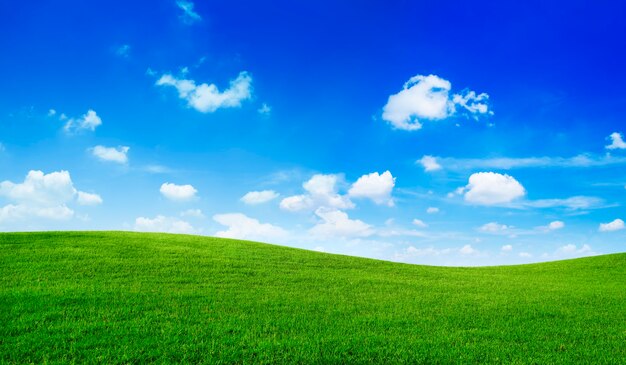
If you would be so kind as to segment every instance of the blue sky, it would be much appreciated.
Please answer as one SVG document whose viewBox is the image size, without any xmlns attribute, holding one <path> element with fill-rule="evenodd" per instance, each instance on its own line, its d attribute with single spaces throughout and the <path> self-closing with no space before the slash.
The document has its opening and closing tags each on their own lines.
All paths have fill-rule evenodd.
<svg viewBox="0 0 626 365">
<path fill-rule="evenodd" d="M 445 2 L 316 2 L 188 1 L 162 0 L 149 2 L 77 1 L 3 2 L 0 11 L 0 231 L 110 229 L 188 233 L 249 239 L 329 252 L 432 265 L 485 265 L 536 262 L 626 250 L 624 199 L 626 195 L 626 97 L 623 61 L 626 51 L 626 5 L 618 2 Z"/>
</svg>

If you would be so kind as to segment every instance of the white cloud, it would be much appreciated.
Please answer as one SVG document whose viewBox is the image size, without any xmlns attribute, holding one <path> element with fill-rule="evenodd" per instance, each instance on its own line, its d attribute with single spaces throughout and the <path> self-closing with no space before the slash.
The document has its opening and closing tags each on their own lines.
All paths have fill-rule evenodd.
<svg viewBox="0 0 626 365">
<path fill-rule="evenodd" d="M 205 217 L 202 211 L 203 210 L 198 209 L 189 209 L 187 210 L 182 212 L 179 214 L 183 217 L 201 218 L 205 218 Z"/>
<path fill-rule="evenodd" d="M 411 222 L 415 225 L 422 228 L 426 228 L 428 225 L 426 223 L 419 219 L 415 219 Z"/>
<path fill-rule="evenodd" d="M 428 155 L 424 155 L 421 159 L 416 162 L 420 163 L 424 168 L 424 171 L 429 172 L 439 170 L 442 168 L 435 157 Z"/>
<path fill-rule="evenodd" d="M 615 132 L 608 137 L 611 139 L 612 143 L 609 145 L 605 146 L 606 149 L 626 149 L 626 144 L 623 139 L 621 133 Z"/>
<path fill-rule="evenodd" d="M 532 256 L 533 255 L 527 252 L 521 252 L 517 255 L 519 255 L 519 257 L 526 258 L 531 258 Z"/>
<path fill-rule="evenodd" d="M 565 226 L 564 222 L 560 221 L 553 221 L 549 223 L 550 224 L 546 227 L 550 230 L 556 230 L 564 228 Z"/>
<path fill-rule="evenodd" d="M 152 218 L 138 217 L 135 221 L 134 230 L 138 231 L 149 232 L 181 233 L 186 234 L 193 234 L 200 233 L 190 223 L 173 217 L 166 217 L 158 214 L 155 218 L 151 219 Z"/>
<path fill-rule="evenodd" d="M 77 191 L 74 187 L 69 172 L 61 171 L 45 174 L 41 171 L 31 170 L 27 175 L 23 183 L 14 183 L 10 181 L 4 181 L 0 183 L 0 195 L 16 204 L 10 204 L 0 208 L 0 221 L 28 219 L 33 217 L 60 220 L 72 218 L 75 212 L 66 205 L 77 200 L 78 204 L 96 203 L 96 197 L 101 200 L 97 195 Z"/>
<path fill-rule="evenodd" d="M 623 220 L 621 219 L 616 219 L 608 223 L 601 223 L 599 226 L 599 231 L 602 232 L 608 232 L 621 230 L 625 228 L 625 224 Z"/>
<path fill-rule="evenodd" d="M 449 248 L 443 249 L 437 249 L 431 246 L 432 247 L 421 248 L 417 248 L 413 246 L 410 246 L 403 251 L 405 252 L 395 254 L 394 258 L 398 260 L 405 260 L 414 257 L 435 256 L 439 256 L 448 255 L 454 253 L 454 250 Z"/>
<path fill-rule="evenodd" d="M 423 120 L 440 120 L 454 115 L 457 111 L 456 104 L 462 108 L 464 114 L 474 116 L 484 114 L 491 114 L 487 103 L 488 95 L 484 93 L 478 95 L 474 92 L 468 90 L 461 94 L 455 94 L 450 98 L 451 83 L 446 80 L 435 75 L 417 75 L 408 80 L 401 91 L 390 96 L 387 103 L 383 108 L 382 118 L 392 124 L 394 128 L 411 131 L 421 129 Z"/>
<path fill-rule="evenodd" d="M 256 111 L 263 116 L 267 117 L 271 114 L 272 108 L 268 105 L 265 103 L 263 103 L 261 107 Z"/>
<path fill-rule="evenodd" d="M 599 198 L 594 197 L 580 196 L 575 196 L 570 198 L 562 199 L 543 199 L 523 202 L 521 205 L 523 207 L 540 208 L 545 208 L 562 207 L 566 208 L 570 210 L 589 209 L 593 208 L 598 207 L 602 204 L 603 200 Z"/>
<path fill-rule="evenodd" d="M 468 244 L 465 244 L 459 251 L 460 253 L 464 255 L 469 255 L 478 253 L 478 251 Z"/>
<path fill-rule="evenodd" d="M 509 233 L 506 231 L 509 231 L 512 227 L 502 224 L 500 224 L 496 222 L 492 222 L 485 224 L 478 229 L 482 232 L 495 234 L 500 233 Z"/>
<path fill-rule="evenodd" d="M 439 212 L 440 210 L 439 208 L 435 207 L 428 207 L 426 211 L 429 214 L 435 214 Z"/>
<path fill-rule="evenodd" d="M 513 202 L 512 201 L 524 196 L 526 192 L 524 188 L 519 182 L 509 175 L 504 175 L 492 172 L 475 173 L 470 176 L 464 197 L 467 202 L 483 205 L 494 205 Z"/>
<path fill-rule="evenodd" d="M 116 55 L 121 57 L 126 58 L 129 56 L 131 48 L 131 46 L 127 44 L 124 44 L 120 46 L 115 50 Z"/>
<path fill-rule="evenodd" d="M 568 244 L 559 248 L 554 254 L 554 258 L 571 257 L 588 256 L 592 255 L 596 255 L 596 254 L 589 245 L 585 244 L 579 248 L 573 244 Z"/>
<path fill-rule="evenodd" d="M 80 205 L 88 205 L 86 206 L 97 205 L 102 204 L 103 200 L 102 199 L 98 194 L 88 193 L 80 191 L 78 191 L 77 194 L 77 203 Z"/>
<path fill-rule="evenodd" d="M 128 155 L 129 147 L 125 146 L 113 147 L 107 147 L 100 145 L 98 145 L 90 149 L 90 150 L 94 156 L 103 161 L 116 162 L 114 163 L 126 164 L 128 161 Z"/>
<path fill-rule="evenodd" d="M 94 131 L 94 130 L 103 123 L 101 119 L 93 109 L 89 109 L 86 114 L 79 118 L 72 118 L 67 121 L 64 127 L 65 132 L 70 133 L 86 130 Z"/>
<path fill-rule="evenodd" d="M 240 73 L 236 79 L 230 81 L 229 87 L 221 93 L 215 84 L 209 84 L 203 83 L 197 86 L 194 80 L 182 79 L 178 79 L 170 74 L 164 74 L 156 83 L 157 86 L 171 86 L 176 88 L 180 98 L 186 100 L 189 106 L 203 113 L 211 113 L 221 108 L 227 108 L 240 107 L 242 101 L 250 99 L 252 95 L 252 77 L 245 71 Z"/>
<path fill-rule="evenodd" d="M 194 11 L 194 3 L 191 1 L 179 0 L 175 2 L 179 8 L 184 12 L 180 17 L 184 23 L 189 24 L 202 20 L 201 16 Z"/>
<path fill-rule="evenodd" d="M 161 185 L 160 190 L 161 194 L 170 200 L 175 201 L 187 201 L 192 199 L 198 191 L 191 185 L 178 185 L 171 183 L 165 183 Z"/>
<path fill-rule="evenodd" d="M 302 185 L 307 194 L 291 196 L 283 199 L 280 204 L 280 208 L 291 212 L 306 210 L 313 210 L 319 207 L 328 207 L 340 209 L 349 209 L 354 207 L 354 205 L 347 196 L 339 194 L 337 185 L 341 180 L 341 176 L 329 174 L 327 175 L 321 174 L 316 174 Z"/>
<path fill-rule="evenodd" d="M 361 176 L 355 183 L 353 183 L 348 193 L 350 197 L 361 198 L 369 198 L 377 204 L 385 204 L 388 206 L 393 206 L 394 204 L 391 194 L 395 183 L 395 179 L 389 171 L 385 171 L 384 173 L 380 174 L 376 172 Z"/>
<path fill-rule="evenodd" d="M 228 214 L 218 214 L 213 216 L 213 219 L 218 223 L 227 227 L 227 230 L 219 231 L 215 234 L 218 237 L 254 240 L 270 240 L 287 236 L 287 231 L 280 227 L 265 223 L 261 223 L 256 219 L 248 217 L 246 215 L 239 213 L 230 213 Z"/>
<path fill-rule="evenodd" d="M 360 220 L 356 220 L 350 219 L 346 213 L 336 209 L 321 207 L 314 212 L 321 220 L 319 223 L 309 230 L 312 235 L 330 238 L 339 237 L 365 237 L 373 235 L 375 233 L 371 226 Z"/>
<path fill-rule="evenodd" d="M 511 252 L 513 250 L 513 246 L 509 244 L 508 245 L 504 245 L 501 247 L 501 251 L 506 252 Z"/>
<path fill-rule="evenodd" d="M 264 190 L 262 191 L 252 191 L 245 194 L 240 200 L 245 203 L 251 205 L 259 204 L 271 201 L 279 196 L 279 194 L 272 190 Z"/>
</svg>

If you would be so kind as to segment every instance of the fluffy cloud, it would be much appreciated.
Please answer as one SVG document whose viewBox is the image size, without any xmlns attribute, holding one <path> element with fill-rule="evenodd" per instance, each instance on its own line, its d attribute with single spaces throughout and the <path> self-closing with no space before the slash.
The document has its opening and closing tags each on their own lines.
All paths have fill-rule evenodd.
<svg viewBox="0 0 626 365">
<path fill-rule="evenodd" d="M 227 227 L 227 230 L 219 231 L 215 234 L 218 237 L 255 240 L 270 240 L 287 236 L 287 233 L 283 228 L 266 223 L 261 223 L 256 219 L 248 217 L 246 215 L 239 213 L 231 213 L 229 214 L 218 214 L 213 216 L 213 219 L 218 223 Z"/>
<path fill-rule="evenodd" d="M 500 224 L 496 222 L 492 222 L 485 224 L 478 229 L 482 232 L 495 234 L 500 233 L 507 232 L 512 227 L 502 224 Z"/>
<path fill-rule="evenodd" d="M 14 183 L 10 181 L 3 181 L 0 185 L 0 196 L 5 197 L 14 203 L 0 208 L 0 221 L 19 220 L 34 217 L 59 220 L 71 218 L 75 213 L 66 205 L 75 201 L 83 205 L 92 205 L 99 204 L 103 201 L 98 195 L 81 192 L 75 189 L 69 173 L 65 171 L 53 172 L 49 174 L 34 170 L 29 172 L 23 183 Z"/>
<path fill-rule="evenodd" d="M 602 232 L 608 232 L 621 230 L 625 228 L 625 224 L 623 220 L 621 219 L 616 219 L 611 222 L 607 223 L 601 223 L 599 226 L 599 231 Z"/>
<path fill-rule="evenodd" d="M 187 201 L 192 199 L 198 191 L 191 185 L 178 185 L 171 183 L 165 183 L 161 185 L 160 190 L 161 194 L 167 198 L 173 201 Z"/>
<path fill-rule="evenodd" d="M 91 152 L 94 156 L 103 161 L 113 162 L 122 164 L 126 164 L 128 161 L 128 155 L 129 147 L 125 146 L 121 146 L 117 148 L 113 147 L 107 147 L 98 145 L 90 149 Z"/>
<path fill-rule="evenodd" d="M 504 175 L 492 172 L 481 172 L 472 174 L 469 179 L 469 184 L 465 187 L 467 190 L 464 196 L 466 201 L 474 204 L 487 205 L 492 205 L 509 203 L 516 199 L 523 197 L 526 193 L 525 189 L 519 182 L 509 175 Z"/>
<path fill-rule="evenodd" d="M 194 80 L 183 79 L 179 79 L 169 74 L 164 74 L 156 83 L 157 86 L 171 86 L 177 89 L 180 98 L 186 100 L 189 106 L 203 113 L 211 113 L 220 108 L 227 108 L 240 107 L 242 101 L 250 99 L 252 95 L 252 77 L 245 71 L 240 73 L 236 79 L 230 81 L 230 87 L 221 93 L 215 84 L 209 84 L 203 83 L 197 86 Z"/>
<path fill-rule="evenodd" d="M 312 235 L 324 237 L 365 237 L 373 235 L 375 233 L 371 226 L 359 220 L 350 219 L 346 213 L 336 209 L 321 207 L 314 212 L 321 220 L 319 223 L 309 230 Z"/>
<path fill-rule="evenodd" d="M 411 131 L 421 129 L 423 120 L 440 120 L 454 115 L 457 111 L 457 105 L 462 109 L 464 114 L 475 116 L 486 114 L 493 114 L 489 111 L 488 100 L 489 96 L 484 93 L 478 95 L 474 92 L 467 90 L 460 94 L 456 94 L 450 97 L 451 83 L 446 80 L 435 75 L 417 75 L 408 80 L 401 91 L 390 96 L 387 103 L 383 108 L 382 118 L 392 124 L 394 128 Z"/>
<path fill-rule="evenodd" d="M 179 8 L 184 12 L 180 17 L 183 22 L 187 24 L 191 24 L 201 20 L 201 16 L 194 11 L 194 3 L 191 1 L 179 0 L 175 2 Z"/>
<path fill-rule="evenodd" d="M 266 190 L 262 191 L 255 191 L 249 192 L 243 196 L 240 200 L 245 203 L 251 205 L 259 204 L 271 201 L 279 196 L 279 194 L 272 190 Z"/>
<path fill-rule="evenodd" d="M 349 209 L 354 207 L 354 205 L 347 196 L 339 195 L 337 186 L 341 178 L 337 175 L 332 175 L 316 174 L 302 185 L 307 194 L 291 196 L 283 199 L 280 204 L 280 208 L 291 212 L 306 210 L 312 210 L 318 207 L 327 207 L 341 209 Z"/>
<path fill-rule="evenodd" d="M 369 198 L 377 204 L 385 204 L 388 206 L 393 206 L 394 204 L 391 194 L 395 183 L 395 179 L 389 171 L 385 171 L 384 173 L 380 174 L 376 172 L 361 176 L 352 186 L 349 190 L 348 194 L 350 197 L 361 198 Z"/>
<path fill-rule="evenodd" d="M 439 170 L 442 168 L 435 157 L 428 155 L 424 155 L 421 159 L 416 162 L 420 163 L 424 168 L 424 171 L 429 172 Z"/>
<path fill-rule="evenodd" d="M 157 232 L 174 233 L 193 234 L 200 233 L 192 225 L 185 221 L 175 218 L 158 215 L 152 219 L 151 218 L 139 217 L 135 221 L 134 230 L 145 232 Z"/>
<path fill-rule="evenodd" d="M 88 130 L 93 131 L 103 123 L 101 119 L 93 109 L 89 109 L 86 114 L 79 118 L 72 118 L 67 121 L 63 129 L 68 133 L 79 132 L 77 131 Z"/>
<path fill-rule="evenodd" d="M 621 133 L 615 132 L 608 137 L 610 138 L 612 142 L 611 144 L 606 146 L 606 149 L 626 149 L 626 144 L 623 139 Z"/>
</svg>

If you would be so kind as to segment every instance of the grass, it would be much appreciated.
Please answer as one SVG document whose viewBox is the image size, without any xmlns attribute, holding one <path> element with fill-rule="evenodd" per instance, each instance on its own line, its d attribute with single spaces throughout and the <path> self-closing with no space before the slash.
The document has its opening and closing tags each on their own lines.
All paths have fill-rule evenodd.
<svg viewBox="0 0 626 365">
<path fill-rule="evenodd" d="M 181 235 L 116 232 L 55 232 L 47 233 L 0 233 L 0 363 L 301 363 L 569 363 L 626 363 L 626 253 L 541 264 L 477 268 L 450 268 L 409 265 L 320 253 L 251 242 Z"/>
</svg>

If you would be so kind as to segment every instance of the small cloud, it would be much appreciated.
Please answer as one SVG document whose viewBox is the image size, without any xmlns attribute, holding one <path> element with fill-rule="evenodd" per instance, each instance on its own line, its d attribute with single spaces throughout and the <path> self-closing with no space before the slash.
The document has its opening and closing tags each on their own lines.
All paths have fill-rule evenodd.
<svg viewBox="0 0 626 365">
<path fill-rule="evenodd" d="M 131 48 L 131 46 L 127 44 L 124 44 L 116 48 L 115 52 L 117 56 L 124 58 L 125 58 L 129 57 Z"/>
<path fill-rule="evenodd" d="M 412 223 L 417 226 L 423 228 L 429 227 L 428 226 L 426 223 L 419 219 L 413 219 Z"/>
<path fill-rule="evenodd" d="M 64 127 L 64 131 L 67 133 L 75 133 L 84 130 L 95 131 L 95 129 L 103 123 L 101 119 L 93 109 L 89 109 L 86 114 L 79 118 L 72 118 L 67 121 Z M 62 118 L 64 115 L 62 113 Z"/>
<path fill-rule="evenodd" d="M 417 161 L 419 163 L 424 167 L 424 171 L 428 172 L 440 170 L 442 168 L 440 164 L 438 164 L 437 160 L 435 157 L 428 155 L 424 155 L 421 159 Z"/>
<path fill-rule="evenodd" d="M 511 229 L 512 227 L 502 224 L 500 224 L 496 222 L 491 222 L 486 224 L 485 224 L 479 228 L 479 231 L 487 233 L 497 234 L 498 233 L 505 233 Z"/>
<path fill-rule="evenodd" d="M 599 231 L 602 232 L 609 232 L 621 230 L 625 228 L 625 224 L 623 220 L 621 219 L 616 219 L 611 222 L 607 223 L 601 223 L 599 226 Z"/>
<path fill-rule="evenodd" d="M 426 211 L 429 214 L 435 214 L 441 211 L 440 210 L 440 209 L 436 207 L 428 207 Z"/>
<path fill-rule="evenodd" d="M 306 193 L 300 195 L 296 195 L 284 198 L 280 203 L 280 208 L 292 212 L 307 210 L 314 210 L 319 207 L 327 207 L 339 209 L 349 209 L 354 208 L 354 205 L 348 196 L 338 194 L 338 184 L 343 181 L 342 176 L 331 174 L 316 174 L 302 185 Z"/>
<path fill-rule="evenodd" d="M 203 113 L 212 113 L 221 108 L 232 108 L 241 106 L 241 102 L 252 98 L 252 77 L 245 71 L 239 74 L 236 79 L 230 81 L 229 88 L 221 92 L 215 84 L 209 84 L 203 83 L 197 86 L 194 80 L 177 78 L 169 74 L 165 74 L 156 82 L 155 86 L 170 86 L 175 88 L 178 92 L 180 98 L 185 100 L 189 106 Z"/>
<path fill-rule="evenodd" d="M 217 214 L 212 217 L 218 223 L 229 228 L 227 230 L 219 231 L 215 234 L 218 237 L 241 239 L 260 240 L 270 240 L 287 236 L 288 232 L 282 228 L 268 223 L 260 223 L 257 219 L 251 218 L 241 213 L 231 213 L 227 214 Z"/>
<path fill-rule="evenodd" d="M 55 116 L 57 112 L 56 111 L 55 109 L 49 109 L 47 116 L 50 117 Z"/>
<path fill-rule="evenodd" d="M 203 210 L 198 209 L 189 209 L 187 210 L 182 212 L 179 214 L 183 217 L 188 217 L 197 218 L 201 219 L 206 217 L 204 215 L 202 211 Z"/>
<path fill-rule="evenodd" d="M 272 108 L 268 105 L 265 103 L 262 104 L 262 105 L 257 111 L 259 114 L 265 117 L 269 117 L 270 113 L 271 115 Z"/>
<path fill-rule="evenodd" d="M 460 253 L 464 255 L 469 255 L 478 253 L 478 251 L 468 244 L 465 244 L 459 251 Z"/>
<path fill-rule="evenodd" d="M 512 201 L 522 197 L 526 194 L 524 187 L 512 176 L 491 172 L 474 173 L 470 176 L 468 185 L 465 187 L 466 191 L 464 197 L 467 202 L 482 205 L 494 205 L 513 202 Z"/>
<path fill-rule="evenodd" d="M 182 21 L 186 24 L 191 24 L 196 22 L 202 20 L 201 16 L 194 11 L 194 3 L 191 1 L 180 0 L 176 2 L 177 6 L 184 12 L 180 17 Z"/>
<path fill-rule="evenodd" d="M 309 230 L 312 235 L 331 238 L 338 237 L 367 237 L 372 235 L 375 233 L 371 226 L 360 220 L 354 220 L 349 218 L 347 213 L 336 209 L 320 207 L 314 212 L 321 220 L 319 223 Z"/>
<path fill-rule="evenodd" d="M 624 142 L 623 138 L 621 133 L 615 132 L 608 137 L 611 139 L 612 143 L 609 145 L 605 146 L 606 149 L 611 149 L 609 150 L 618 149 L 626 149 L 626 142 Z"/>
<path fill-rule="evenodd" d="M 90 206 L 102 204 L 103 200 L 102 199 L 98 194 L 86 193 L 87 192 L 78 191 L 77 194 L 77 202 L 79 205 L 83 205 Z"/>
<path fill-rule="evenodd" d="M 165 183 L 160 186 L 160 191 L 163 196 L 170 200 L 179 202 L 188 201 L 194 198 L 197 192 L 197 190 L 191 185 L 178 185 L 171 183 Z"/>
<path fill-rule="evenodd" d="M 253 191 L 249 192 L 243 196 L 240 200 L 246 204 L 250 205 L 254 205 L 263 203 L 268 202 L 278 197 L 279 194 L 272 190 L 265 190 L 263 191 Z"/>
<path fill-rule="evenodd" d="M 441 120 L 457 114 L 460 109 L 462 114 L 469 116 L 490 115 L 494 114 L 489 110 L 488 100 L 489 96 L 485 93 L 477 94 L 473 91 L 466 90 L 459 94 L 454 94 L 450 98 L 451 82 L 435 75 L 418 75 L 409 79 L 404 85 L 401 91 L 390 96 L 387 103 L 383 108 L 382 119 L 390 123 L 394 128 L 403 130 L 412 131 L 421 129 L 423 120 Z"/>
<path fill-rule="evenodd" d="M 556 230 L 564 228 L 565 226 L 564 222 L 560 221 L 554 221 L 549 223 L 548 228 L 550 230 Z"/>
<path fill-rule="evenodd" d="M 504 245 L 501 247 L 501 251 L 504 252 L 511 252 L 513 250 L 513 246 L 509 244 L 508 245 Z"/>
<path fill-rule="evenodd" d="M 521 252 L 517 255 L 520 257 L 525 258 L 531 258 L 532 256 L 533 255 L 527 252 Z"/>
<path fill-rule="evenodd" d="M 121 164 L 126 164 L 128 161 L 128 155 L 129 147 L 125 146 L 113 147 L 107 147 L 99 145 L 89 149 L 91 153 L 101 161 L 113 162 Z"/>
<path fill-rule="evenodd" d="M 171 233 L 194 234 L 200 233 L 200 231 L 196 229 L 188 222 L 172 217 L 166 217 L 158 214 L 155 218 L 138 217 L 135 221 L 134 230 L 144 232 L 158 232 Z"/>
<path fill-rule="evenodd" d="M 349 190 L 348 195 L 355 198 L 367 198 L 380 205 L 383 204 L 390 206 L 394 205 L 393 199 L 391 197 L 392 190 L 395 185 L 395 179 L 389 171 L 385 171 L 384 173 L 380 174 L 376 172 L 361 176 L 352 186 Z"/>
</svg>

